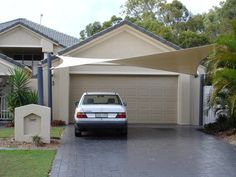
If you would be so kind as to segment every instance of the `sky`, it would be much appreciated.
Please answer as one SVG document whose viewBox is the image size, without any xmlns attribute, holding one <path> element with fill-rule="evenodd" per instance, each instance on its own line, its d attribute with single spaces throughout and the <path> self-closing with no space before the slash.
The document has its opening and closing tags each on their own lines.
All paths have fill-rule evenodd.
<svg viewBox="0 0 236 177">
<path fill-rule="evenodd" d="M 123 16 L 119 13 L 122 11 L 121 7 L 127 0 L 4 0 L 1 4 L 0 19 L 0 23 L 1 23 L 19 18 L 25 18 L 40 24 L 40 14 L 43 14 L 41 24 L 56 30 L 79 38 L 80 31 L 84 29 L 86 25 L 95 21 L 103 22 L 110 19 L 111 15 Z M 221 0 L 179 0 L 194 14 L 201 13 L 209 11 L 213 6 L 217 6 Z M 173 0 L 168 0 L 169 2 Z"/>
</svg>

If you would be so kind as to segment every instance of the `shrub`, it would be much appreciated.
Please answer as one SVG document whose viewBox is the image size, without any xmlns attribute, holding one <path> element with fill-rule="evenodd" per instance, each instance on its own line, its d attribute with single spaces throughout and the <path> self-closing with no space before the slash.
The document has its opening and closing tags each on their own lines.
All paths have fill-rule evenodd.
<svg viewBox="0 0 236 177">
<path fill-rule="evenodd" d="M 51 122 L 51 126 L 65 126 L 66 125 L 65 121 L 61 120 L 54 120 Z"/>
<path fill-rule="evenodd" d="M 216 120 L 216 122 L 212 123 L 211 123 L 204 125 L 204 132 L 211 134 L 216 134 L 223 131 L 230 130 L 228 129 L 232 128 L 232 126 L 230 122 L 230 119 L 223 115 L 220 115 Z"/>
<path fill-rule="evenodd" d="M 7 95 L 7 99 L 8 107 L 9 111 L 14 114 L 14 110 L 17 106 L 18 107 L 29 104 L 35 104 L 38 102 L 37 93 L 36 91 L 32 91 L 28 86 L 30 79 L 31 78 L 30 73 L 25 70 L 18 68 L 17 69 L 11 70 L 10 71 L 11 75 L 9 77 L 8 81 L 11 88 L 11 92 Z"/>
<path fill-rule="evenodd" d="M 14 123 L 13 122 L 9 122 L 4 125 L 7 129 L 8 128 L 14 127 Z"/>
<path fill-rule="evenodd" d="M 32 137 L 32 143 L 36 146 L 38 146 L 42 145 L 42 138 L 40 136 L 36 135 Z"/>
</svg>

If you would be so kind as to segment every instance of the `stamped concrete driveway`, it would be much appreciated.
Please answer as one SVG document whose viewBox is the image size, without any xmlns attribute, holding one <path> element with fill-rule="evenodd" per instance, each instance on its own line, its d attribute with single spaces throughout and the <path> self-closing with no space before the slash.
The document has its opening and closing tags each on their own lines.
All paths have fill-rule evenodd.
<svg viewBox="0 0 236 177">
<path fill-rule="evenodd" d="M 206 135 L 189 127 L 171 126 L 141 127 L 130 127 L 127 139 L 115 134 L 110 135 L 102 134 L 92 134 L 79 138 L 74 138 L 73 126 L 66 127 L 66 129 L 53 164 L 51 175 L 53 177 L 129 177 L 236 177 L 236 147 L 229 145 L 214 137 Z"/>
</svg>

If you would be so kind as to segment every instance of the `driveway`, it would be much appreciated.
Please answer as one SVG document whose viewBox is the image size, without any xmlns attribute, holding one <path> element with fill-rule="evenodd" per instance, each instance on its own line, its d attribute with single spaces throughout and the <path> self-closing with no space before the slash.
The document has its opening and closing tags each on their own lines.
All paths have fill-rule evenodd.
<svg viewBox="0 0 236 177">
<path fill-rule="evenodd" d="M 66 129 L 53 164 L 51 175 L 53 177 L 114 177 L 235 177 L 236 171 L 236 147 L 228 144 L 212 136 L 206 135 L 192 127 L 170 126 L 149 126 L 141 127 L 135 126 L 129 127 L 129 133 L 127 139 L 114 133 L 109 135 L 105 134 L 92 134 L 79 138 L 74 137 L 74 127 L 69 125 Z"/>
</svg>

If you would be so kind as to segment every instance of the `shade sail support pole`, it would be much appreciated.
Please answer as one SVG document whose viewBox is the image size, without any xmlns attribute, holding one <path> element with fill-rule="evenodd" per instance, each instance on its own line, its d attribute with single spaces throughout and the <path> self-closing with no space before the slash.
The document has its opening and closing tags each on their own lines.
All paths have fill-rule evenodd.
<svg viewBox="0 0 236 177">
<path fill-rule="evenodd" d="M 53 120 L 52 113 L 53 112 L 52 107 L 52 70 L 51 72 L 52 61 L 51 63 L 52 58 L 51 53 L 48 53 L 47 56 L 47 62 L 48 78 L 48 107 L 52 108 L 51 109 L 51 121 Z"/>
<path fill-rule="evenodd" d="M 38 104 L 40 105 L 44 105 L 44 100 L 43 85 L 43 75 L 42 66 L 43 65 L 39 64 L 37 70 L 37 74 L 38 88 Z"/>
</svg>

